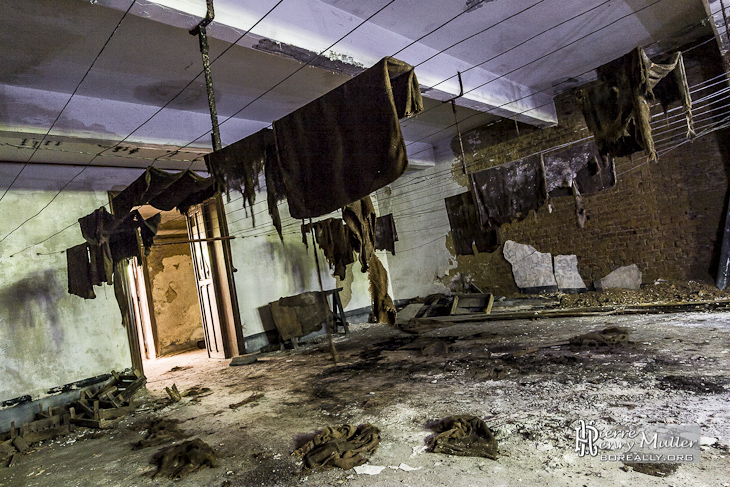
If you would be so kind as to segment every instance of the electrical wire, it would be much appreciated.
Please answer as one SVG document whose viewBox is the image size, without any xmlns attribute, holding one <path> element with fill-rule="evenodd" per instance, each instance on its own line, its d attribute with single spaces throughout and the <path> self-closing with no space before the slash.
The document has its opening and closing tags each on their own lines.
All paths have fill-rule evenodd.
<svg viewBox="0 0 730 487">
<path fill-rule="evenodd" d="M 118 29 L 127 16 L 131 9 L 135 4 L 137 0 L 133 0 L 118 22 L 87 70 L 84 74 L 49 128 L 43 136 L 40 142 L 35 148 L 23 166 L 13 179 L 0 197 L 0 203 L 7 193 L 15 183 L 28 165 L 40 146 L 42 145 L 66 109 L 91 70 L 106 48 L 109 43 L 116 33 Z"/>
<path fill-rule="evenodd" d="M 577 40 L 580 40 L 588 36 L 605 28 L 619 21 L 620 20 L 636 13 L 637 12 L 633 12 L 633 13 L 626 16 L 620 17 L 622 18 L 617 19 L 611 23 L 599 29 L 598 30 L 584 36 L 583 37 L 572 42 L 571 44 L 577 42 Z M 259 96 L 257 99 L 262 97 L 263 96 L 267 93 L 274 89 L 274 88 L 282 83 L 288 79 L 296 73 L 296 71 L 290 75 L 286 78 L 278 83 L 278 84 L 271 88 L 266 92 Z M 209 131 L 207 131 L 207 132 L 189 143 L 184 146 L 180 147 L 178 150 L 184 149 L 186 147 L 190 145 L 201 138 L 211 132 Z M 365 22 L 366 22 L 376 14 L 380 11 L 381 11 L 393 2 L 392 1 L 386 5 L 377 12 L 364 21 L 356 27 L 353 31 L 363 24 Z M 255 101 L 256 101 L 256 99 L 244 107 L 240 110 L 230 117 L 227 118 L 224 122 L 229 120 L 239 113 L 248 106 Z M 663 0 L 659 0 L 639 10 L 640 11 L 644 9 L 648 8 L 662 1 Z M 330 47 L 334 46 L 337 42 L 339 42 L 352 32 L 351 30 L 350 33 L 349 33 L 344 36 L 334 44 L 331 46 Z M 515 69 L 521 69 L 530 64 L 533 62 L 535 62 L 538 60 L 534 60 L 534 61 Z M 709 40 L 702 42 L 705 43 L 709 41 L 713 39 L 707 39 Z M 308 64 L 312 62 L 316 57 L 311 60 L 310 60 Z M 514 101 L 510 101 L 509 103 L 514 103 Z M 156 160 L 159 160 L 161 158 L 156 158 Z M 4 240 L 9 234 L 8 235 L 2 239 Z M 473 88 L 471 91 L 477 88 Z M 232 45 L 228 48 L 232 47 Z M 565 47 L 567 46 L 563 46 L 563 48 Z M 556 50 L 557 51 L 552 51 L 554 52 L 558 51 Z M 707 82 L 708 80 L 704 81 Z M 486 84 L 490 82 L 485 83 Z M 323 51 L 324 52 L 327 50 Z M 321 52 L 320 55 L 322 54 Z M 302 68 L 304 67 L 303 65 Z M 178 151 L 173 151 L 176 152 Z M 396 0 L 392 0 L 394 1 Z M 279 3 L 281 3 L 280 1 Z M 237 40 L 236 42 L 238 42 Z M 696 45 L 695 47 L 697 47 Z M 559 48 L 558 50 L 560 50 Z M 492 81 L 494 81 L 493 79 Z M 2 241 L 1 239 L 0 241 Z M 192 166 L 192 163 L 191 164 Z M 83 173 L 83 170 L 82 171 Z M 62 189 L 63 191 L 63 188 Z M 22 227 L 22 224 L 21 225 Z"/>
</svg>

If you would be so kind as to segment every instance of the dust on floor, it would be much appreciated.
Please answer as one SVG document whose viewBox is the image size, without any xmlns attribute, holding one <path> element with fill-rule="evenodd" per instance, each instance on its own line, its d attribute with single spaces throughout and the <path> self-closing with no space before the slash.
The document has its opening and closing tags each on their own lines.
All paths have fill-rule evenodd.
<svg viewBox="0 0 730 487">
<path fill-rule="evenodd" d="M 719 312 L 510 321 L 461 324 L 414 337 L 384 325 L 354 325 L 351 336 L 336 338 L 341 363 L 332 364 L 326 342 L 263 355 L 254 364 L 229 368 L 228 361 L 208 360 L 201 351 L 146 363 L 149 391 L 140 398 L 138 411 L 111 430 L 101 432 L 80 428 L 73 435 L 35 446 L 30 453 L 20 456 L 13 467 L 0 469 L 0 485 L 15 486 L 161 485 L 192 486 L 467 486 L 522 485 L 527 486 L 636 485 L 729 486 L 730 456 L 730 313 Z M 701 462 L 667 470 L 666 478 L 649 475 L 627 466 L 576 454 L 574 426 L 582 419 L 600 424 L 699 424 L 709 446 L 703 446 Z M 386 467 L 375 476 L 337 469 L 301 474 L 301 462 L 289 454 L 327 425 L 370 423 L 380 429 L 381 442 L 368 465 Z M 161 447 L 131 448 L 146 436 L 150 421 L 162 418 L 175 421 L 188 440 L 198 438 L 215 448 L 216 468 L 204 468 L 178 481 L 149 476 L 156 469 L 149 461 Z M 427 426 L 450 415 L 471 414 L 484 419 L 498 440 L 498 460 L 425 453 L 426 438 L 433 433 Z M 609 346 L 575 346 L 569 338 L 609 327 L 624 327 L 630 331 L 628 340 Z M 183 394 L 182 401 L 171 403 L 164 390 L 174 383 Z"/>
</svg>

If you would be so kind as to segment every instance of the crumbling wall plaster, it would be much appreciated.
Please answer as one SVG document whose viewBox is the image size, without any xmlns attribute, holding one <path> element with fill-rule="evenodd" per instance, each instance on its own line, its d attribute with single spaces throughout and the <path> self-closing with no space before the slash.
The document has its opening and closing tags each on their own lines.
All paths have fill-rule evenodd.
<svg viewBox="0 0 730 487">
<path fill-rule="evenodd" d="M 153 306 L 157 328 L 158 346 L 158 355 L 164 355 L 197 347 L 197 342 L 204 339 L 204 335 L 193 265 L 189 245 L 154 245 L 147 259 L 152 290 Z"/>
</svg>

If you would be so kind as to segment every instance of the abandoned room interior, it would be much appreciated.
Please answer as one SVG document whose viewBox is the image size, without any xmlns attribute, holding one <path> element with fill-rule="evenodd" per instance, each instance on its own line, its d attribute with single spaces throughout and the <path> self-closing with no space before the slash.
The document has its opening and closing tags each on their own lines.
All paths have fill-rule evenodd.
<svg viewBox="0 0 730 487">
<path fill-rule="evenodd" d="M 0 3 L 0 306 L 0 486 L 171 485 L 210 486 L 547 486 L 730 486 L 730 116 L 730 0 L 29 0 Z"/>
</svg>

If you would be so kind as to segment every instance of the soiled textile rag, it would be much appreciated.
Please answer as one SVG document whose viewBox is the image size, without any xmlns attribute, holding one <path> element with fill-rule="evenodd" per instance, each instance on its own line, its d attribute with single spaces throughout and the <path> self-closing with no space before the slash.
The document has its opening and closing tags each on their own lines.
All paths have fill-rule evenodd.
<svg viewBox="0 0 730 487">
<path fill-rule="evenodd" d="M 565 196 L 572 194 L 573 181 L 577 184 L 578 191 L 582 194 L 591 194 L 614 186 L 616 179 L 613 158 L 601 156 L 595 143 L 591 141 L 580 144 L 573 145 L 561 150 L 545 154 L 543 160 L 546 174 L 547 190 L 551 197 Z"/>
<path fill-rule="evenodd" d="M 536 210 L 544 204 L 547 196 L 545 178 L 542 167 L 540 155 L 536 155 L 509 163 L 476 172 L 471 174 L 471 186 L 481 225 L 486 228 L 494 227 L 527 217 L 530 210 Z"/>
<path fill-rule="evenodd" d="M 364 424 L 357 427 L 350 425 L 344 425 L 332 427 L 327 427 L 319 433 L 310 441 L 302 447 L 292 453 L 293 456 L 302 457 L 304 464 L 303 470 L 307 471 L 317 468 L 324 469 L 338 467 L 347 470 L 366 463 L 369 457 L 375 453 L 380 440 L 380 432 L 378 428 L 370 424 Z"/>
<path fill-rule="evenodd" d="M 217 186 L 213 178 L 204 178 L 189 170 L 173 173 L 167 172 L 150 166 L 140 177 L 111 200 L 116 215 L 127 214 L 135 206 L 149 204 L 158 209 L 167 211 L 177 208 L 181 213 L 185 213 L 189 207 L 198 204 L 215 195 L 217 191 Z"/>
<path fill-rule="evenodd" d="M 386 323 L 391 325 L 395 325 L 397 314 L 392 298 L 388 294 L 388 274 L 377 255 L 372 252 L 368 268 L 369 286 L 372 302 L 372 313 L 377 323 Z"/>
<path fill-rule="evenodd" d="M 93 289 L 93 285 L 91 279 L 91 270 L 87 243 L 83 243 L 66 250 L 68 278 L 68 293 L 79 296 L 85 299 L 93 299 L 96 297 Z"/>
<path fill-rule="evenodd" d="M 436 430 L 438 435 L 429 440 L 430 451 L 436 453 L 443 453 L 462 456 L 475 456 L 496 459 L 498 452 L 498 445 L 491 430 L 481 419 L 470 415 L 461 415 L 443 419 L 437 425 Z"/>
<path fill-rule="evenodd" d="M 376 250 L 384 250 L 389 251 L 395 256 L 395 242 L 398 241 L 398 237 L 393 216 L 392 213 L 384 216 L 377 217 L 376 221 L 374 238 Z"/>
<path fill-rule="evenodd" d="M 497 227 L 483 228 L 480 223 L 477 209 L 471 192 L 466 192 L 444 199 L 448 217 L 452 232 L 452 237 L 457 255 L 474 255 L 472 244 L 476 244 L 477 252 L 493 252 L 500 246 L 500 237 Z"/>
<path fill-rule="evenodd" d="M 145 252 L 148 253 L 161 220 L 160 213 L 146 220 L 136 210 L 125 214 L 123 218 L 119 219 L 107 212 L 106 208 L 102 207 L 88 215 L 79 219 L 82 235 L 88 243 L 90 257 L 90 277 L 93 285 L 113 284 L 114 263 L 136 256 L 140 257 L 137 239 L 137 229 L 139 228 Z"/>
<path fill-rule="evenodd" d="M 342 209 L 342 216 L 348 228 L 353 248 L 359 253 L 359 258 L 362 272 L 367 272 L 370 259 L 374 252 L 374 242 L 376 215 L 370 196 L 365 197 L 349 205 Z"/>
<path fill-rule="evenodd" d="M 578 96 L 587 125 L 595 139 L 601 154 L 614 157 L 627 156 L 642 149 L 651 158 L 656 158 L 650 123 L 651 119 L 650 103 L 655 97 L 654 93 L 655 87 L 665 109 L 668 104 L 674 101 L 680 101 L 684 110 L 689 137 L 694 135 L 692 123 L 691 102 L 682 55 L 679 51 L 670 57 L 667 63 L 659 64 L 652 62 L 640 46 L 629 53 L 598 68 L 598 83 L 587 89 L 579 91 Z M 671 78 L 666 76 L 672 72 Z"/>
<path fill-rule="evenodd" d="M 291 216 L 297 219 L 316 217 L 333 211 L 358 200 L 398 178 L 407 168 L 406 149 L 398 119 L 420 112 L 424 108 L 416 76 L 412 66 L 387 56 L 371 68 L 319 98 L 273 123 L 280 167 L 284 182 Z"/>
<path fill-rule="evenodd" d="M 345 225 L 342 219 L 329 218 L 328 219 L 303 225 L 302 230 L 305 245 L 307 245 L 306 236 L 313 228 L 316 241 L 318 245 L 322 250 L 331 269 L 334 269 L 333 275 L 345 280 L 346 266 L 354 262 L 354 252 L 348 229 Z"/>
<path fill-rule="evenodd" d="M 242 193 L 244 207 L 248 204 L 252 209 L 255 199 L 255 191 L 258 187 L 259 176 L 264 170 L 265 165 L 276 162 L 267 160 L 275 143 L 272 129 L 264 129 L 228 146 L 205 156 L 206 165 L 220 187 L 225 189 L 226 193 L 235 190 Z"/>
</svg>

